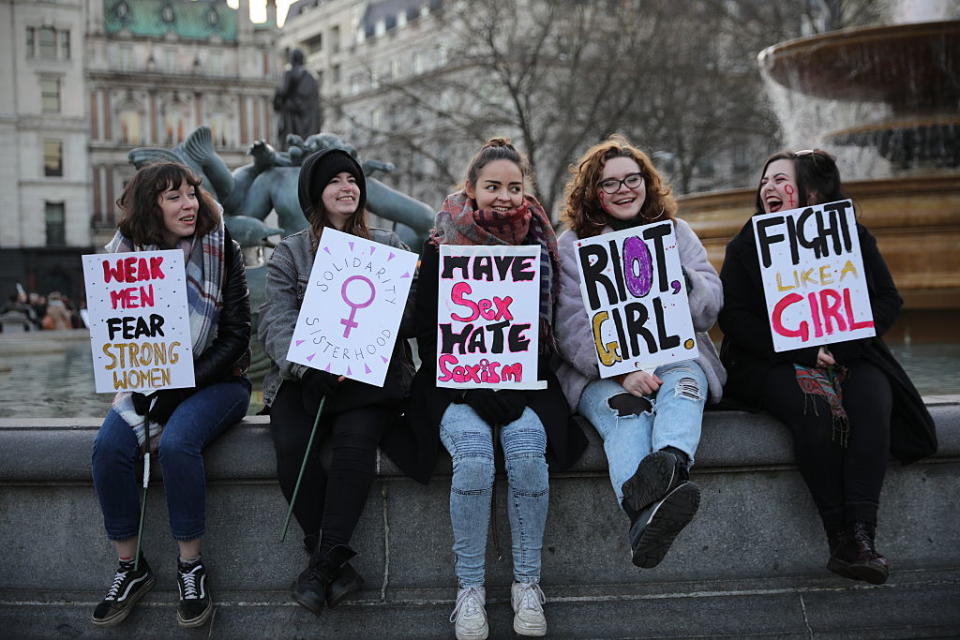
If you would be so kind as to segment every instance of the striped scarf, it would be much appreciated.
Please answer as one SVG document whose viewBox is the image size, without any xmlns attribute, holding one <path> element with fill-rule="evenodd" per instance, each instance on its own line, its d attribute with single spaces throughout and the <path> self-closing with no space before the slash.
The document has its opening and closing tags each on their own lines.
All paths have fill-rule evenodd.
<svg viewBox="0 0 960 640">
<path fill-rule="evenodd" d="M 813 411 L 818 416 L 814 396 L 822 396 L 828 404 L 832 415 L 833 430 L 832 437 L 835 441 L 839 441 L 840 447 L 847 447 L 849 434 L 849 420 L 846 412 L 842 404 L 842 390 L 841 385 L 847 374 L 847 368 L 840 366 L 826 368 L 818 367 L 809 368 L 794 364 L 798 384 L 805 396 L 805 405 L 808 398 L 812 401 Z"/>
<path fill-rule="evenodd" d="M 435 245 L 505 245 L 536 244 L 541 246 L 540 315 L 541 354 L 553 348 L 552 322 L 554 302 L 559 294 L 559 256 L 556 235 L 548 217 L 541 204 L 532 196 L 524 196 L 524 203 L 516 209 L 503 213 L 475 209 L 473 200 L 462 190 L 446 197 L 437 215 L 430 241 Z"/>
<path fill-rule="evenodd" d="M 187 297 L 193 356 L 195 361 L 216 338 L 216 329 L 222 304 L 222 289 L 224 268 L 225 232 L 222 220 L 218 227 L 198 240 L 193 236 L 181 239 L 177 246 L 184 252 L 187 290 Z M 144 416 L 136 412 L 130 392 L 120 392 L 114 397 L 113 408 L 133 429 L 142 447 L 145 443 Z M 107 253 L 118 253 L 134 251 L 154 251 L 160 248 L 155 245 L 137 246 L 118 232 L 105 247 Z M 162 425 L 153 425 L 150 435 L 159 435 Z"/>
</svg>

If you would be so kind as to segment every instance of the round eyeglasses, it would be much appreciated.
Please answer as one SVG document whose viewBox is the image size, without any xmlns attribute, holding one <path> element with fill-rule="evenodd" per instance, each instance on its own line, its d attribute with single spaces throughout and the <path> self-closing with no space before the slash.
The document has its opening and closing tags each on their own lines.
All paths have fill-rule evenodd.
<svg viewBox="0 0 960 640">
<path fill-rule="evenodd" d="M 621 185 L 631 190 L 640 186 L 643 181 L 643 175 L 640 173 L 633 173 L 626 176 L 622 179 L 609 178 L 604 180 L 599 183 L 601 190 L 609 194 L 613 194 L 620 190 Z"/>
</svg>

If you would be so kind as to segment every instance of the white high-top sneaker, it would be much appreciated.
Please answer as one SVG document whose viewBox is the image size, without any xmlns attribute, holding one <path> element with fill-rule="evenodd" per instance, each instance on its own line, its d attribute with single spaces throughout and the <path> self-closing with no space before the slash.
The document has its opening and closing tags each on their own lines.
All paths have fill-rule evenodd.
<svg viewBox="0 0 960 640">
<path fill-rule="evenodd" d="M 537 637 L 544 636 L 547 631 L 547 624 L 543 608 L 545 597 L 538 583 L 534 582 L 528 582 L 522 583 L 514 582 L 511 589 L 511 596 L 512 606 L 515 613 L 513 624 L 514 631 L 519 635 Z"/>
<path fill-rule="evenodd" d="M 488 638 L 489 630 L 485 608 L 485 587 L 468 587 L 459 590 L 455 607 L 449 619 L 455 624 L 456 640 L 484 640 Z"/>
</svg>

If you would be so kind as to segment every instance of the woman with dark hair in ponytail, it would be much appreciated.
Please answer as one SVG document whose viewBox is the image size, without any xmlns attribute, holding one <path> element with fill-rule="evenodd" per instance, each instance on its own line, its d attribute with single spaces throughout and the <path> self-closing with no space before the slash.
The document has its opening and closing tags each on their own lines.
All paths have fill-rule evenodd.
<svg viewBox="0 0 960 640">
<path fill-rule="evenodd" d="M 436 227 L 423 248 L 416 311 L 416 329 L 421 365 L 412 388 L 409 418 L 419 442 L 421 465 L 412 475 L 423 481 L 432 474 L 440 441 L 454 460 L 450 502 L 459 592 L 451 619 L 458 640 L 482 640 L 490 633 L 485 610 L 485 554 L 495 470 L 494 430 L 502 443 L 508 480 L 509 499 L 507 505 L 513 540 L 514 581 L 511 592 L 515 632 L 528 637 L 545 635 L 544 596 L 540 588 L 541 551 L 549 497 L 547 449 L 552 453 L 551 466 L 559 471 L 572 465 L 586 446 L 585 436 L 573 422 L 556 379 L 547 364 L 553 351 L 551 333 L 552 311 L 557 289 L 558 264 L 556 238 L 546 213 L 536 199 L 524 193 L 525 163 L 520 153 L 503 137 L 487 141 L 470 162 L 464 188 L 446 197 L 436 217 Z M 436 387 L 439 245 L 458 245 L 533 245 L 541 248 L 540 335 L 539 379 L 547 382 L 545 390 L 448 389 Z"/>
<path fill-rule="evenodd" d="M 398 248 L 408 249 L 393 232 L 366 227 L 366 184 L 361 168 L 351 154 L 335 148 L 316 152 L 303 161 L 299 177 L 299 200 L 311 227 L 283 239 L 272 255 L 268 267 L 265 301 L 262 305 L 258 335 L 274 365 L 264 381 L 264 401 L 268 408 L 281 488 L 287 500 L 291 500 L 322 397 L 327 397 L 319 424 L 320 440 L 329 439 L 333 455 L 328 469 L 322 465 L 319 442 L 310 452 L 293 512 L 304 533 L 304 545 L 311 558 L 292 586 L 293 599 L 319 616 L 324 605 L 331 607 L 363 585 L 363 579 L 348 562 L 356 554 L 349 545 L 375 476 L 377 449 L 386 433 L 400 420 L 402 403 L 414 374 L 409 345 L 406 340 L 414 291 L 412 287 L 383 387 L 377 387 L 291 362 L 286 358 L 323 230 L 330 228 Z"/>
<path fill-rule="evenodd" d="M 730 376 L 724 391 L 731 397 L 764 409 L 787 425 L 792 435 L 798 465 L 815 502 L 826 533 L 830 552 L 827 569 L 844 577 L 882 585 L 890 570 L 886 558 L 877 551 L 875 537 L 880 493 L 890 452 L 907 464 L 936 451 L 934 424 L 916 389 L 880 337 L 894 324 L 902 302 L 873 235 L 859 222 L 857 229 L 876 336 L 780 352 L 774 352 L 752 220 L 728 244 L 721 273 L 726 301 L 718 322 L 725 335 L 720 354 Z M 756 215 L 781 211 L 846 199 L 837 166 L 832 156 L 819 150 L 776 153 L 765 162 L 756 196 Z"/>
</svg>

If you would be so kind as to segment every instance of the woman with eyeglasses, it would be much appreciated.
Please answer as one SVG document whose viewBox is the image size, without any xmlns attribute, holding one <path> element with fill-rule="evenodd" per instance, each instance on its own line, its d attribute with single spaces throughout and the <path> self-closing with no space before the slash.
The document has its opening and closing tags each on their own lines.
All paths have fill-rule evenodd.
<svg viewBox="0 0 960 640">
<path fill-rule="evenodd" d="M 752 223 L 750 219 L 728 245 L 721 273 L 726 301 L 718 322 L 725 335 L 720 354 L 730 376 L 725 389 L 727 395 L 766 410 L 787 425 L 793 437 L 797 463 L 817 506 L 828 539 L 830 554 L 827 569 L 844 577 L 881 585 L 890 572 L 887 559 L 876 550 L 875 535 L 879 497 L 890 451 L 906 464 L 936 451 L 934 425 L 916 389 L 880 337 L 894 324 L 902 302 L 873 236 L 861 223 L 856 225 L 877 337 L 781 352 L 774 352 Z M 756 196 L 756 215 L 847 199 L 834 158 L 820 150 L 776 153 L 765 162 Z"/>
<path fill-rule="evenodd" d="M 630 520 L 629 537 L 634 565 L 650 569 L 661 562 L 676 536 L 693 518 L 700 503 L 700 489 L 688 479 L 700 437 L 703 408 L 708 398 L 715 402 L 720 400 L 725 374 L 708 334 L 723 303 L 721 282 L 697 236 L 683 220 L 675 217 L 677 206 L 669 190 L 647 155 L 617 134 L 585 151 L 566 189 L 562 219 L 570 228 L 559 237 L 561 276 L 555 330 L 563 360 L 557 374 L 571 406 L 592 423 L 604 442 L 611 484 L 618 503 Z M 699 358 L 601 380 L 594 337 L 581 296 L 576 253 L 577 240 L 666 220 L 674 226 L 699 352 Z"/>
</svg>

